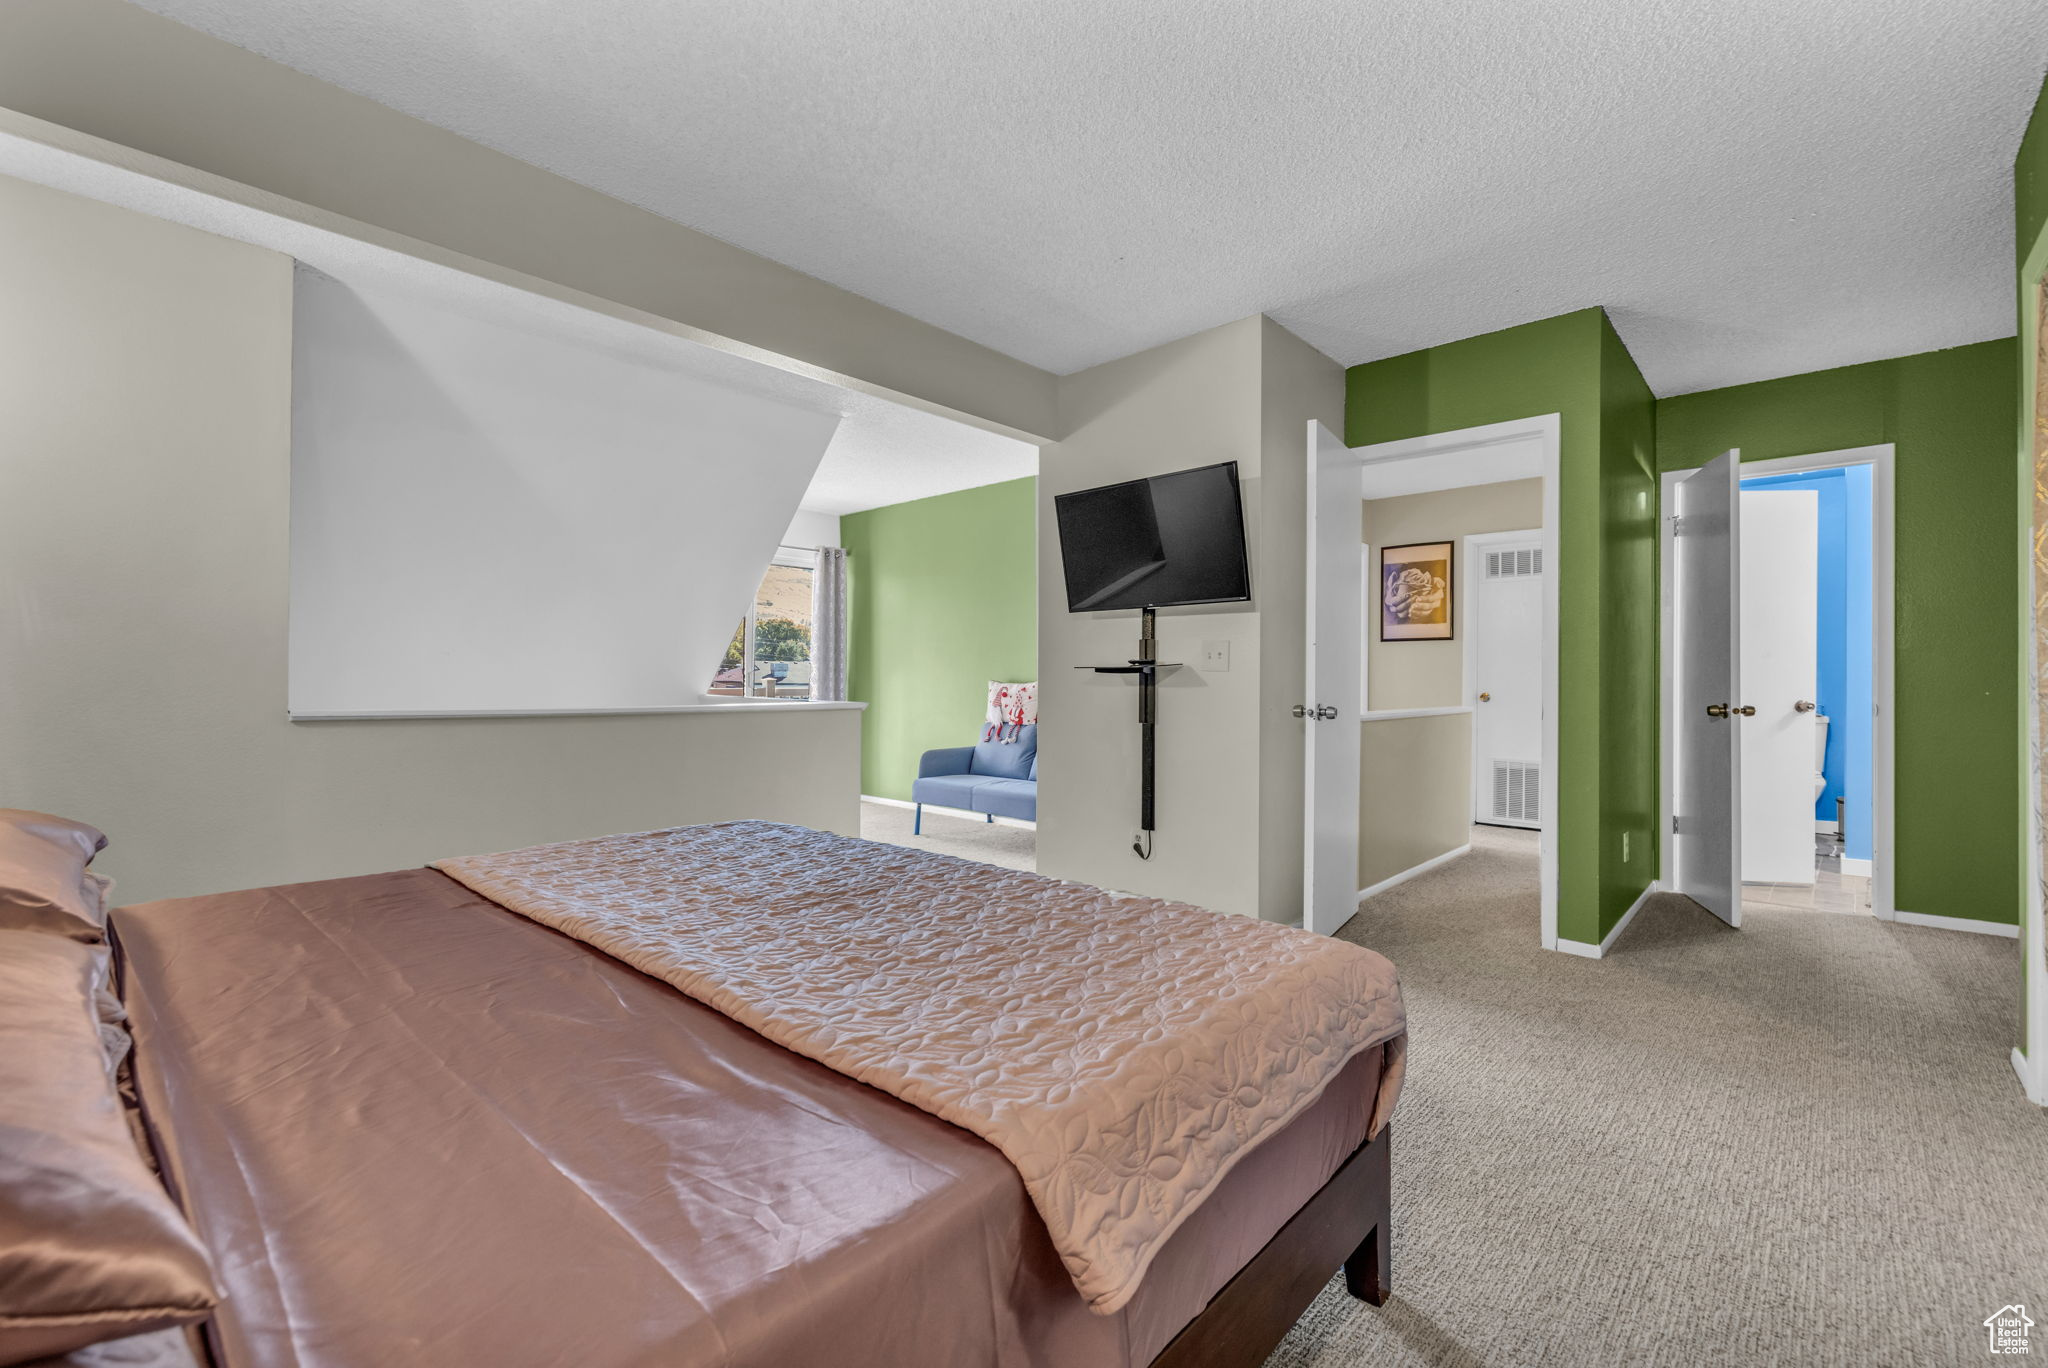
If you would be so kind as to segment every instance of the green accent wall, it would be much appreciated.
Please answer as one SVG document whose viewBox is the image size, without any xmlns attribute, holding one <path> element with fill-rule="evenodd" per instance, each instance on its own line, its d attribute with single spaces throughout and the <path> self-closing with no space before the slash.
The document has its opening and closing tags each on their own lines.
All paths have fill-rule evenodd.
<svg viewBox="0 0 2048 1368">
<path fill-rule="evenodd" d="M 1037 679 L 1036 479 L 1026 478 L 847 515 L 841 519 L 841 540 L 849 552 L 849 697 L 867 703 L 862 732 L 862 793 L 908 801 L 919 757 L 927 749 L 969 744 L 979 737 L 989 680 L 1028 681 Z"/>
<path fill-rule="evenodd" d="M 1904 911 L 2005 923 L 2018 921 L 2023 860 L 2020 818 L 2012 797 L 2020 788 L 2019 638 L 2012 628 L 2022 609 L 2013 568 L 2014 486 L 2013 418 L 2019 379 L 2017 343 L 2002 340 L 1669 398 L 1657 403 L 1656 446 L 1660 470 L 1694 467 L 1732 447 L 1747 461 L 1893 442 L 1895 451 L 1895 903 Z"/>
<path fill-rule="evenodd" d="M 2023 266 L 2048 222 L 2048 84 L 2039 95 L 2016 157 L 2014 179 L 2017 262 Z"/>
<path fill-rule="evenodd" d="M 1599 943 L 1656 876 L 1657 747 L 1657 587 L 1654 399 L 1602 309 L 1581 311 L 1352 368 L 1347 373 L 1346 443 L 1355 447 L 1556 412 L 1560 415 L 1559 562 L 1559 936 L 1577 942 Z M 1631 836 L 1629 861 L 1621 860 L 1622 834 Z"/>
</svg>

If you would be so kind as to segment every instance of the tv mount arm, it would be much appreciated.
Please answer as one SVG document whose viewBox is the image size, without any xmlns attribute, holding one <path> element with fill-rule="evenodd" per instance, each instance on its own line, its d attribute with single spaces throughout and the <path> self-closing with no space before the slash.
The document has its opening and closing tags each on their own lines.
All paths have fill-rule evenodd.
<svg viewBox="0 0 2048 1368">
<path fill-rule="evenodd" d="M 1131 847 L 1142 860 L 1151 858 L 1155 825 L 1155 736 L 1157 705 L 1157 676 L 1160 671 L 1178 668 L 1176 663 L 1159 662 L 1156 657 L 1156 608 L 1146 607 L 1141 610 L 1141 626 L 1137 656 L 1124 665 L 1078 666 L 1102 674 L 1134 674 L 1138 681 L 1138 718 L 1141 735 L 1141 773 L 1140 830 Z"/>
</svg>

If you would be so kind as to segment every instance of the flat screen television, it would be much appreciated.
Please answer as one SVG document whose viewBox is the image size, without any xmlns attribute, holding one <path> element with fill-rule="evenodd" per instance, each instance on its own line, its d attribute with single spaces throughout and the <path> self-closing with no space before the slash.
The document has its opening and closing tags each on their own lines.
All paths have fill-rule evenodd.
<svg viewBox="0 0 2048 1368">
<path fill-rule="evenodd" d="M 1236 462 L 1226 462 L 1057 496 L 1055 507 L 1070 612 L 1081 612 L 1241 601 L 1251 597 Z"/>
</svg>

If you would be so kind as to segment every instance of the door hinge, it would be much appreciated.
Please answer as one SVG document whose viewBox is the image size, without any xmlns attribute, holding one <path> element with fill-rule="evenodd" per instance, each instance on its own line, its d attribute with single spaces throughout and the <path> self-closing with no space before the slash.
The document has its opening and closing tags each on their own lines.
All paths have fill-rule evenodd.
<svg viewBox="0 0 2048 1368">
<path fill-rule="evenodd" d="M 1670 828 L 1672 834 L 1682 834 L 1681 822 L 1681 818 L 1676 815 L 1672 815 Z"/>
<path fill-rule="evenodd" d="M 1674 514 L 1669 516 L 1672 528 L 1672 535 L 1675 537 L 1687 535 L 1687 520 L 1683 515 Z"/>
</svg>

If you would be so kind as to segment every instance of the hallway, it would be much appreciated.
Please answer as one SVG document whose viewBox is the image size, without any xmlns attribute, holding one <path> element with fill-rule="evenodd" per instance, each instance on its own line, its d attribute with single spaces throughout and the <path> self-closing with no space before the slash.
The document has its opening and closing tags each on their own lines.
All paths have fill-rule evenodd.
<svg viewBox="0 0 2048 1368">
<path fill-rule="evenodd" d="M 1335 1280 L 1268 1363 L 1270 1368 L 1354 1368 L 1359 1365 L 1699 1364 L 1706 1343 L 1719 1361 L 1812 1365 L 1977 1362 L 1984 1354 L 1982 1319 L 2007 1303 L 2047 1298 L 2048 1116 L 2024 1100 L 2006 1058 L 2016 1030 L 2017 947 L 2009 940 L 1770 905 L 1751 906 L 1738 933 L 1679 897 L 1656 898 L 1600 962 L 1538 949 L 1535 833 L 1476 827 L 1473 853 L 1369 901 L 1340 935 L 1385 953 L 1400 967 L 1414 1046 L 1395 1134 L 1395 1298 L 1379 1311 L 1348 1298 Z"/>
</svg>

